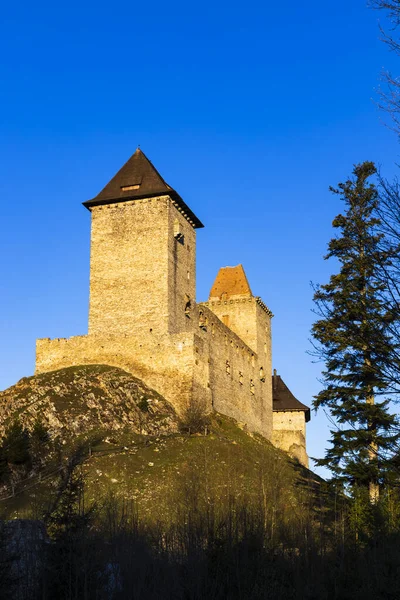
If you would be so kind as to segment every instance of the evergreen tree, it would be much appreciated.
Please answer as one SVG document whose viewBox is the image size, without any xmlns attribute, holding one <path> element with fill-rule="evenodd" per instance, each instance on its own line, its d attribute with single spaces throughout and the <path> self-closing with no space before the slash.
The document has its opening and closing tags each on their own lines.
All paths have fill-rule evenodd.
<svg viewBox="0 0 400 600">
<path fill-rule="evenodd" d="M 380 486 L 390 471 L 398 437 L 395 417 L 389 413 L 388 401 L 381 398 L 390 385 L 385 375 L 385 367 L 393 353 L 392 325 L 399 318 L 386 298 L 386 290 L 380 274 L 383 267 L 390 262 L 390 253 L 382 245 L 382 234 L 378 233 L 379 219 L 374 216 L 379 200 L 376 187 L 367 180 L 376 173 L 375 165 L 369 161 L 355 166 L 353 173 L 355 178 L 339 184 L 338 189 L 331 188 L 332 192 L 339 195 L 345 201 L 346 211 L 334 219 L 333 226 L 340 234 L 329 242 L 326 259 L 336 258 L 340 266 L 339 273 L 332 275 L 328 284 L 316 287 L 314 297 L 318 318 L 312 328 L 315 354 L 326 363 L 323 378 L 324 387 L 314 399 L 314 408 L 327 408 L 337 428 L 331 431 L 331 446 L 317 464 L 328 466 L 336 479 L 348 484 L 368 487 L 371 500 L 376 500 Z"/>
</svg>

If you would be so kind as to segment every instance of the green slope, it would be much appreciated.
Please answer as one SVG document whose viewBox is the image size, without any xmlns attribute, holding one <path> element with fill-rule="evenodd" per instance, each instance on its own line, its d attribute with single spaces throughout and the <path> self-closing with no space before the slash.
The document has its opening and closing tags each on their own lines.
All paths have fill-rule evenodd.
<svg viewBox="0 0 400 600">
<path fill-rule="evenodd" d="M 65 369 L 23 380 L 0 395 L 0 412 L 3 430 L 17 413 L 23 425 L 30 429 L 39 415 L 52 434 L 51 449 L 31 473 L 24 473 L 14 487 L 15 495 L 10 498 L 10 487 L 5 485 L 0 501 L 0 510 L 8 517 L 40 516 L 56 492 L 60 471 L 80 445 L 82 449 L 81 468 L 86 480 L 85 499 L 87 503 L 102 502 L 109 494 L 134 504 L 142 518 L 149 521 L 175 521 L 187 510 L 222 509 L 228 504 L 270 507 L 278 514 L 280 520 L 304 518 L 306 508 L 311 506 L 319 486 L 317 478 L 263 438 L 245 431 L 229 418 L 214 413 L 206 434 L 189 435 L 179 433 L 178 420 L 171 406 L 161 397 L 138 380 L 120 369 L 97 365 Z"/>
</svg>

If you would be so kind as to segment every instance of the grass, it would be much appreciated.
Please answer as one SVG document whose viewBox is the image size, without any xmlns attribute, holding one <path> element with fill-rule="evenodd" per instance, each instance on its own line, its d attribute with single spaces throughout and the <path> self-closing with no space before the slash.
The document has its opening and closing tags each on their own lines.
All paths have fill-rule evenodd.
<svg viewBox="0 0 400 600">
<path fill-rule="evenodd" d="M 215 414 L 211 422 L 211 432 L 207 436 L 174 434 L 166 436 L 146 436 L 125 431 L 119 432 L 90 431 L 85 437 L 99 440 L 91 446 L 91 454 L 82 465 L 86 483 L 85 498 L 88 503 L 100 502 L 110 494 L 128 500 L 133 500 L 143 520 L 151 522 L 165 521 L 174 522 L 184 508 L 181 500 L 189 498 L 192 507 L 204 508 L 211 503 L 217 502 L 224 507 L 232 501 L 250 504 L 259 502 L 259 496 L 279 498 L 288 510 L 292 506 L 295 512 L 302 503 L 301 482 L 305 488 L 309 487 L 309 472 L 290 460 L 286 454 L 276 449 L 265 439 L 242 430 L 232 419 Z M 9 518 L 33 515 L 51 498 L 56 486 L 57 476 L 54 480 L 40 483 L 0 504 L 0 511 Z M 66 456 L 74 449 L 72 444 L 63 450 Z"/>
</svg>

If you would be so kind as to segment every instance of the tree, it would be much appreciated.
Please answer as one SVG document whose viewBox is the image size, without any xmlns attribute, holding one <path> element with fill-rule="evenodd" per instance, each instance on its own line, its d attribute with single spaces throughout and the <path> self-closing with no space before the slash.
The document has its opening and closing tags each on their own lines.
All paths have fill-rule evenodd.
<svg viewBox="0 0 400 600">
<path fill-rule="evenodd" d="M 370 5 L 375 9 L 385 11 L 388 18 L 388 27 L 385 31 L 381 26 L 382 40 L 389 47 L 390 51 L 400 56 L 400 40 L 397 32 L 400 25 L 400 0 L 370 0 Z M 389 114 L 392 121 L 392 127 L 400 137 L 400 79 L 387 71 L 383 73 L 383 79 L 386 84 L 386 89 L 380 92 L 380 108 Z"/>
<path fill-rule="evenodd" d="M 380 484 L 384 483 L 390 470 L 399 435 L 396 430 L 396 418 L 390 414 L 388 401 L 381 398 L 389 386 L 385 368 L 393 353 L 393 340 L 391 329 L 399 318 L 386 298 L 385 284 L 380 275 L 382 267 L 390 263 L 390 253 L 382 245 L 382 234 L 377 231 L 380 223 L 375 214 L 379 201 L 376 187 L 367 181 L 377 172 L 372 162 L 365 162 L 354 167 L 354 179 L 339 184 L 338 189 L 330 188 L 345 201 L 346 211 L 334 219 L 333 226 L 340 234 L 329 242 L 326 259 L 336 258 L 339 263 L 340 272 L 331 276 L 329 283 L 315 288 L 314 299 L 318 320 L 313 324 L 314 354 L 325 362 L 325 369 L 322 374 L 324 387 L 314 399 L 314 408 L 327 408 L 337 429 L 331 431 L 331 446 L 317 464 L 328 466 L 337 480 L 350 485 L 368 487 L 372 502 L 377 499 Z"/>
<path fill-rule="evenodd" d="M 3 449 L 8 463 L 16 465 L 26 465 L 30 464 L 30 443 L 29 432 L 24 428 L 17 418 L 6 431 L 5 438 L 3 442 Z"/>
</svg>

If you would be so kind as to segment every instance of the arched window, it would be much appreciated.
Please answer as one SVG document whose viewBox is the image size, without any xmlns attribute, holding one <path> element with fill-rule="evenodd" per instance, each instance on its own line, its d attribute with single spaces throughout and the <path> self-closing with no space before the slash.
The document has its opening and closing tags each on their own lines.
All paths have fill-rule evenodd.
<svg viewBox="0 0 400 600">
<path fill-rule="evenodd" d="M 255 395 L 255 388 L 253 380 L 254 379 L 250 379 L 250 393 L 253 395 Z"/>
<path fill-rule="evenodd" d="M 261 365 L 260 370 L 260 380 L 261 382 L 265 382 L 265 376 L 263 367 Z"/>
</svg>

